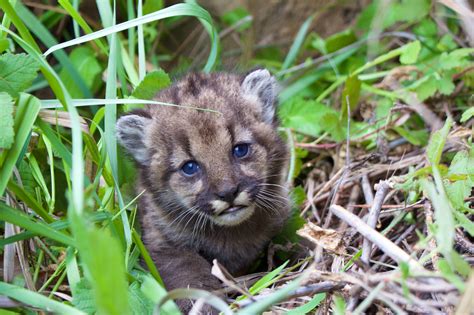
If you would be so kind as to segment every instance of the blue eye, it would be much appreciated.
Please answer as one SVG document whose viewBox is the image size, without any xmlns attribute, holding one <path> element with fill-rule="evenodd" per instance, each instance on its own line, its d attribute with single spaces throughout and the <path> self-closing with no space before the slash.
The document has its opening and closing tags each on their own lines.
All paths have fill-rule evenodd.
<svg viewBox="0 0 474 315">
<path fill-rule="evenodd" d="M 199 164 L 195 161 L 187 161 L 181 168 L 182 172 L 187 176 L 191 176 L 198 172 L 200 168 Z"/>
<path fill-rule="evenodd" d="M 238 144 L 233 147 L 233 155 L 237 158 L 242 158 L 248 155 L 249 149 L 249 144 L 245 143 L 241 143 L 243 144 Z"/>
</svg>

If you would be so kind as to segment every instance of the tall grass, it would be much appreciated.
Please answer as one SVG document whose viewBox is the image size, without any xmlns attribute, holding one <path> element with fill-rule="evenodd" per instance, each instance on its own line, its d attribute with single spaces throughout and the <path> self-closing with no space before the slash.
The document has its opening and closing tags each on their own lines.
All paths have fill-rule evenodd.
<svg viewBox="0 0 474 315">
<path fill-rule="evenodd" d="M 64 267 L 41 281 L 35 274 L 33 286 L 28 290 L 12 284 L 0 283 L 0 293 L 32 307 L 59 313 L 81 314 L 87 301 L 100 313 L 115 314 L 137 313 L 137 297 L 153 308 L 165 291 L 159 288 L 162 284 L 160 276 L 134 229 L 136 207 L 126 204 L 120 188 L 119 165 L 120 160 L 115 135 L 115 126 L 118 104 L 150 103 L 144 100 L 128 99 L 133 89 L 146 76 L 143 25 L 174 17 L 197 17 L 210 35 L 211 50 L 203 71 L 210 71 L 217 61 L 218 39 L 210 14 L 194 3 L 182 3 L 143 15 L 141 0 L 136 8 L 137 18 L 132 14 L 126 22 L 116 23 L 116 7 L 102 1 L 97 2 L 103 28 L 94 31 L 81 16 L 74 5 L 65 0 L 58 2 L 73 19 L 76 37 L 67 41 L 58 43 L 47 28 L 21 1 L 15 4 L 2 0 L 0 6 L 3 12 L 3 22 L 0 28 L 2 38 L 10 38 L 38 64 L 44 78 L 56 99 L 40 100 L 31 95 L 21 94 L 17 99 L 14 125 L 15 135 L 13 147 L 1 152 L 0 195 L 6 196 L 5 202 L 0 202 L 0 219 L 23 229 L 1 241 L 5 249 L 14 246 L 14 241 L 26 241 L 35 246 L 40 254 L 34 269 L 39 269 L 45 259 L 51 259 Z M 64 49 L 79 45 L 96 48 L 95 57 L 107 57 L 105 99 L 91 99 L 93 86 L 87 84 Z M 105 109 L 98 109 L 85 134 L 77 107 L 79 103 L 89 105 L 103 105 Z M 85 98 L 72 98 L 63 80 L 51 63 L 56 61 L 66 71 Z M 68 113 L 66 121 L 53 120 L 48 122 L 42 119 L 41 111 L 48 109 L 50 105 Z M 65 276 L 72 294 L 72 304 L 57 301 L 57 289 Z M 51 166 L 49 178 L 39 168 L 32 172 L 34 164 L 25 164 L 25 157 L 31 161 L 41 159 Z M 40 282 L 49 283 L 58 281 L 47 298 L 35 291 Z M 24 179 L 32 175 L 36 182 L 52 184 L 42 186 L 43 191 L 30 191 L 32 184 Z M 53 201 L 58 194 L 57 187 L 63 187 L 66 198 L 62 204 Z M 145 284 L 157 294 L 151 299 L 147 298 L 140 288 Z M 143 272 L 137 263 L 141 255 L 150 268 L 151 273 Z M 38 145 L 32 153 L 26 148 L 33 138 Z M 14 269 L 13 261 L 4 261 L 4 269 Z M 45 242 L 53 249 L 45 253 L 46 247 L 36 247 Z M 23 274 L 30 274 L 29 266 L 22 266 Z M 99 136 L 91 137 L 89 131 L 99 130 Z M 42 195 L 50 197 L 46 209 Z M 16 206 L 18 201 L 27 205 L 22 209 Z M 168 302 L 163 307 L 176 311 Z M 68 133 L 72 134 L 69 141 L 63 136 Z M 122 34 L 128 30 L 128 40 Z M 15 26 L 16 32 L 12 31 L 10 26 Z M 47 47 L 44 53 L 40 47 Z"/>
</svg>

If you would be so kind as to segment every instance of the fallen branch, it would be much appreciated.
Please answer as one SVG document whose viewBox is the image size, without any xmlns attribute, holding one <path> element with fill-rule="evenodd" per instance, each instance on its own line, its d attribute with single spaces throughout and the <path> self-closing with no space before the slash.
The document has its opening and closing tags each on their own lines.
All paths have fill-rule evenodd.
<svg viewBox="0 0 474 315">
<path fill-rule="evenodd" d="M 399 247 L 387 238 L 369 226 L 358 217 L 348 211 L 342 207 L 338 205 L 333 205 L 329 208 L 336 216 L 347 223 L 358 231 L 362 235 L 370 241 L 376 245 L 385 253 L 398 263 L 404 262 L 408 264 L 411 268 L 416 269 L 422 269 L 422 267 L 416 260 L 411 257 L 404 251 Z"/>
<path fill-rule="evenodd" d="M 378 185 L 377 191 L 375 195 L 373 203 L 368 215 L 367 221 L 367 225 L 371 227 L 371 228 L 375 228 L 384 200 L 388 192 L 390 187 L 387 181 L 380 181 Z M 369 262 L 371 254 L 371 243 L 366 237 L 363 242 L 361 261 L 368 265 L 369 265 Z"/>
</svg>

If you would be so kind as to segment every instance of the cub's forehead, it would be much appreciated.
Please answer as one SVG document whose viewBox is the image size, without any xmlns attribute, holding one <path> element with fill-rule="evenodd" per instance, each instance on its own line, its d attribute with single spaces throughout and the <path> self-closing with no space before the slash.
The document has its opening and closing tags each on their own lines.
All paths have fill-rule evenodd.
<svg viewBox="0 0 474 315">
<path fill-rule="evenodd" d="M 195 111 L 194 109 L 194 113 L 184 112 L 175 111 L 173 115 L 163 115 L 153 120 L 153 124 L 154 134 L 158 134 L 188 146 L 189 142 L 201 143 L 204 145 L 209 143 L 218 142 L 222 145 L 228 143 L 232 144 L 238 142 L 252 142 L 252 132 L 250 128 L 252 122 L 248 119 L 243 119 L 230 115 L 224 115 L 219 113 Z"/>
</svg>

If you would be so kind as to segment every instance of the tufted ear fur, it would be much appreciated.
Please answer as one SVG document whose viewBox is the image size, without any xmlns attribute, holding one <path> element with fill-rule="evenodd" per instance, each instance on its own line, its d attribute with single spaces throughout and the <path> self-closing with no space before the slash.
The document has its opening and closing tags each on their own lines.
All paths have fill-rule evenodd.
<svg viewBox="0 0 474 315">
<path fill-rule="evenodd" d="M 149 162 L 149 158 L 148 151 L 145 140 L 145 127 L 150 124 L 151 118 L 146 117 L 134 114 L 130 114 L 121 117 L 117 120 L 116 129 L 117 138 L 119 142 L 134 158 L 140 165 L 147 165 Z"/>
<path fill-rule="evenodd" d="M 258 99 L 262 107 L 262 114 L 263 120 L 267 123 L 271 124 L 273 122 L 275 113 L 275 106 L 277 94 L 277 83 L 274 77 L 270 74 L 268 70 L 264 69 L 260 69 L 252 72 L 247 75 L 244 79 L 241 86 L 244 96 L 251 98 Z"/>
</svg>

